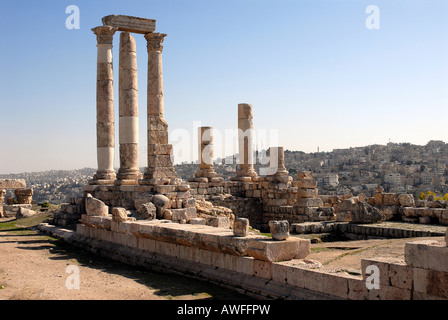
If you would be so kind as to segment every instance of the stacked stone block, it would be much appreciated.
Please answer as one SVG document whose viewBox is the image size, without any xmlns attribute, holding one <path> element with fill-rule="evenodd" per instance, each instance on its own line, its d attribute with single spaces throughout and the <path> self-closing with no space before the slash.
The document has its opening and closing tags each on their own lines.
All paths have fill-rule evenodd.
<svg viewBox="0 0 448 320">
<path fill-rule="evenodd" d="M 297 174 L 298 183 L 297 181 L 297 200 L 295 206 L 305 208 L 310 207 L 319 207 L 323 206 L 323 201 L 318 196 L 317 181 L 312 178 L 312 173 L 308 171 L 304 171 Z"/>
<path fill-rule="evenodd" d="M 164 117 L 163 71 L 162 60 L 163 42 L 166 34 L 158 33 L 148 33 L 144 35 L 147 41 L 148 59 L 147 120 L 148 136 L 147 135 L 148 151 L 148 163 L 142 184 L 155 184 L 154 180 L 161 179 L 169 180 L 178 178 L 177 174 L 174 169 L 172 155 L 172 145 L 168 144 L 168 125 Z"/>
</svg>

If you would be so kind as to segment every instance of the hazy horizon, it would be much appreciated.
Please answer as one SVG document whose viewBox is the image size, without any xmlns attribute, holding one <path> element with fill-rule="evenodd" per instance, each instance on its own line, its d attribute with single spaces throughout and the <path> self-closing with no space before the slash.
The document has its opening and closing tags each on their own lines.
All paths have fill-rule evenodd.
<svg viewBox="0 0 448 320">
<path fill-rule="evenodd" d="M 0 175 L 17 175 L 29 173 L 35 173 L 53 171 L 67 171 L 74 170 L 91 169 L 96 170 L 96 166 L 92 166 L 90 167 L 67 168 L 52 169 L 44 170 L 31 171 L 13 172 L 0 172 Z M 319 153 L 330 153 L 334 151 L 335 150 L 341 149 L 360 148 L 367 147 L 375 145 L 386 146 L 387 144 L 388 143 L 384 144 L 375 144 L 359 146 L 354 146 L 346 148 L 334 148 L 334 149 L 330 151 L 326 151 L 320 150 Z M 310 154 L 317 153 L 317 149 L 315 152 L 307 152 L 300 150 L 293 150 L 285 149 L 285 151 L 288 150 L 292 152 L 303 152 L 306 154 Z M 392 142 L 391 140 L 391 143 L 400 144 L 405 144 L 410 142 Z M 414 144 L 410 144 L 422 147 L 426 145 L 427 144 L 420 145 Z M 145 168 L 145 166 L 140 166 L 139 169 L 141 170 Z M 176 161 L 175 165 L 180 165 L 183 163 L 177 163 Z M 115 170 L 118 170 L 119 166 L 115 166 Z M 441 142 L 448 143 L 444 141 L 443 141 Z M 193 162 L 198 160 L 197 159 L 193 161 Z M 226 155 L 229 156 L 233 156 L 231 155 Z M 217 158 L 213 159 L 216 160 Z"/>
<path fill-rule="evenodd" d="M 0 142 L 0 173 L 5 174 L 86 168 L 96 168 L 96 38 L 91 29 L 102 24 L 101 18 L 113 13 L 155 19 L 157 32 L 166 33 L 163 54 L 165 117 L 169 125 L 170 139 L 176 130 L 188 132 L 193 138 L 197 125 L 212 126 L 216 133 L 237 128 L 237 103 L 250 103 L 253 107 L 255 130 L 272 130 L 278 133 L 276 144 L 286 149 L 308 153 L 376 144 L 385 145 L 389 142 L 424 145 L 431 140 L 448 141 L 448 132 L 445 128 L 448 114 L 448 21 L 445 17 L 448 7 L 447 0 L 348 1 L 344 0 L 256 0 L 216 2 L 207 0 L 131 1 L 92 1 L 58 2 L 44 1 L 1 1 L 0 6 L 1 45 L 0 58 Z M 142 35 L 134 35 L 137 47 L 139 98 L 139 167 L 146 167 L 146 94 L 147 60 L 146 41 Z M 115 144 L 115 167 L 119 167 L 118 118 L 118 34 L 114 36 Z M 79 7 L 79 29 L 67 29 L 67 8 L 70 4 Z M 373 4 L 378 10 L 377 29 L 366 27 L 373 15 L 366 9 Z M 215 159 L 227 153 L 227 147 L 216 143 Z M 197 141 L 192 138 L 189 146 L 194 153 Z"/>
</svg>

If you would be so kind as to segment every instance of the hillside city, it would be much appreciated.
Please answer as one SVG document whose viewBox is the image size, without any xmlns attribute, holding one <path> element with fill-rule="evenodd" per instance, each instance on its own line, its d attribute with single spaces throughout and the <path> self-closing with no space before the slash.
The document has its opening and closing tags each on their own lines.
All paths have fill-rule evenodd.
<svg viewBox="0 0 448 320">
<path fill-rule="evenodd" d="M 298 171 L 311 171 L 317 181 L 320 195 L 364 194 L 368 196 L 372 196 L 377 186 L 383 187 L 386 192 L 408 193 L 418 197 L 421 192 L 432 191 L 439 195 L 443 195 L 448 192 L 448 186 L 444 184 L 448 177 L 448 143 L 432 140 L 423 146 L 406 143 L 389 143 L 385 145 L 373 145 L 343 149 L 335 149 L 331 152 L 323 152 L 307 153 L 299 151 L 285 150 L 285 165 L 291 176 L 295 179 Z M 97 170 L 93 168 L 84 168 L 76 170 L 55 170 L 40 172 L 29 172 L 17 174 L 0 174 L 0 179 L 25 179 L 28 188 L 34 189 L 33 199 L 37 204 L 47 201 L 53 204 L 68 203 L 71 197 L 83 196 L 83 187 Z M 225 159 L 215 159 L 215 171 L 227 179 L 231 178 L 236 170 L 238 155 Z M 180 178 L 186 180 L 193 177 L 198 168 L 197 163 L 183 163 L 174 166 Z M 254 168 L 259 169 L 265 165 L 257 163 Z M 8 190 L 6 197 L 12 196 L 12 190 Z"/>
</svg>

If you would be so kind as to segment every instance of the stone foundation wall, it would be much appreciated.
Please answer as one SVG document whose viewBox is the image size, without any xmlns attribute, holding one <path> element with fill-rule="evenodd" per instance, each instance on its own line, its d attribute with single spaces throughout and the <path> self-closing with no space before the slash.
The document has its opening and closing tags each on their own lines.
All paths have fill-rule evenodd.
<svg viewBox="0 0 448 320">
<path fill-rule="evenodd" d="M 170 201 L 169 207 L 172 209 L 178 209 L 190 207 L 195 204 L 190 204 L 187 200 L 191 198 L 190 187 L 181 180 L 174 182 L 177 184 L 153 185 L 123 185 L 119 186 L 109 185 L 88 185 L 84 187 L 85 194 L 90 193 L 93 197 L 101 200 L 107 205 L 111 207 L 122 207 L 131 210 L 136 210 L 135 201 L 142 200 L 156 194 L 161 194 L 166 196 Z"/>
<path fill-rule="evenodd" d="M 359 195 L 355 197 L 357 200 L 366 202 L 370 205 L 378 209 L 385 215 L 387 220 L 400 220 L 406 222 L 410 222 L 426 224 L 433 224 L 448 225 L 448 210 L 447 203 L 443 201 L 423 200 L 415 199 L 412 194 L 404 194 L 392 193 L 376 192 L 374 196 L 368 198 L 363 195 Z M 340 206 L 341 202 L 354 196 L 350 195 L 344 195 L 342 196 L 321 196 L 325 206 L 333 207 L 336 214 L 340 211 Z"/>
<path fill-rule="evenodd" d="M 65 231 L 43 224 L 39 228 L 69 242 L 101 255 L 116 259 L 129 264 L 144 266 L 158 271 L 175 272 L 228 286 L 259 298 L 278 299 L 340 299 L 363 300 L 393 300 L 448 299 L 448 246 L 434 241 L 419 241 L 407 243 L 405 249 L 405 261 L 378 258 L 361 260 L 362 276 L 354 275 L 343 272 L 333 272 L 326 270 L 309 260 L 301 258 L 286 259 L 278 254 L 280 247 L 271 250 L 266 246 L 254 246 L 254 242 L 247 246 L 237 240 L 241 237 L 231 237 L 223 228 L 214 228 L 214 233 L 209 230 L 192 230 L 195 226 L 160 222 L 156 223 L 118 223 L 108 222 L 102 217 L 90 217 L 90 223 L 79 224 L 76 231 Z M 202 232 L 203 236 L 209 242 L 194 242 L 195 237 L 186 236 L 190 232 Z M 264 243 L 284 246 L 287 242 L 268 240 Z M 275 259 L 267 252 L 277 252 Z M 375 274 L 371 273 L 372 266 L 376 267 Z M 243 255 L 252 249 L 252 254 Z M 234 248 L 245 248 L 242 252 Z M 170 227 L 163 231 L 163 225 Z M 139 231 L 145 229 L 146 235 Z M 168 240 L 171 235 L 175 241 Z M 168 238 L 162 240 L 162 235 Z M 224 238 L 228 242 L 221 242 Z"/>
<path fill-rule="evenodd" d="M 268 223 L 272 220 L 287 220 L 290 224 L 295 223 L 311 221 L 326 221 L 335 219 L 334 210 L 332 207 L 323 207 L 323 203 L 321 199 L 317 197 L 317 191 L 313 190 L 316 196 L 308 198 L 301 198 L 303 205 L 298 204 L 298 194 L 300 181 L 293 181 L 291 176 L 281 182 L 277 181 L 273 177 L 266 177 L 252 178 L 252 181 L 220 181 L 208 182 L 205 178 L 203 182 L 189 182 L 191 195 L 196 198 L 202 198 L 219 206 L 224 206 L 231 209 L 236 217 L 242 217 L 247 218 L 251 221 L 251 225 L 261 230 L 268 230 Z M 228 195 L 224 197 L 221 195 Z"/>
</svg>

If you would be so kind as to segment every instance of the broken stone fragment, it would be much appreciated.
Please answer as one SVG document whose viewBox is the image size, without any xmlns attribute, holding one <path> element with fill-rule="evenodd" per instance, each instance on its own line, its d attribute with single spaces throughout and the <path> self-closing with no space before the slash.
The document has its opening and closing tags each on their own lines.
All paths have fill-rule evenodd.
<svg viewBox="0 0 448 320">
<path fill-rule="evenodd" d="M 413 207 L 415 206 L 415 202 L 414 198 L 412 194 L 400 194 L 398 197 L 399 204 L 404 207 Z"/>
<path fill-rule="evenodd" d="M 30 217 L 36 214 L 36 212 L 30 209 L 22 207 L 20 207 L 17 212 L 16 215 L 16 219 L 18 219 Z"/>
<path fill-rule="evenodd" d="M 355 199 L 357 198 L 350 198 L 342 201 L 338 206 L 337 221 L 341 222 L 362 223 L 373 223 L 380 222 L 386 220 L 386 216 L 378 209 L 372 206 L 365 202 L 360 202 Z"/>
<path fill-rule="evenodd" d="M 249 233 L 249 220 L 246 218 L 237 218 L 234 223 L 234 235 L 243 237 L 248 235 Z"/>
<path fill-rule="evenodd" d="M 109 208 L 105 203 L 100 200 L 95 198 L 89 193 L 87 193 L 85 201 L 87 202 L 85 203 L 86 209 L 86 214 L 90 216 L 107 216 L 109 213 Z"/>
<path fill-rule="evenodd" d="M 156 207 L 157 209 L 156 213 L 158 218 L 163 218 L 164 216 L 165 210 L 168 209 L 170 202 L 169 198 L 163 195 L 159 194 L 153 196 L 153 203 Z"/>
<path fill-rule="evenodd" d="M 149 202 L 149 203 L 142 204 L 142 205 L 139 211 L 138 211 L 140 220 L 141 219 L 152 220 L 157 218 L 157 208 L 153 203 Z"/>
<path fill-rule="evenodd" d="M 119 207 L 116 207 L 112 208 L 112 221 L 119 222 L 123 222 L 127 220 L 128 216 L 128 211 L 124 208 Z"/>
<path fill-rule="evenodd" d="M 270 221 L 269 224 L 270 232 L 273 240 L 284 240 L 288 238 L 289 236 L 289 223 L 286 219 L 281 221 Z"/>
</svg>

